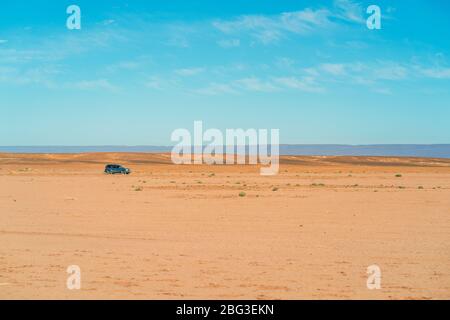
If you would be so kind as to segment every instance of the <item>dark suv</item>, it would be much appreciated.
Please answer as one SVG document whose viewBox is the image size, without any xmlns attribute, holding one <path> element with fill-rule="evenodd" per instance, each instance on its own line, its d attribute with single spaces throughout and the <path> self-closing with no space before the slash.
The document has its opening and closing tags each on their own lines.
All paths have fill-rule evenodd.
<svg viewBox="0 0 450 320">
<path fill-rule="evenodd" d="M 106 165 L 104 172 L 108 174 L 129 174 L 131 173 L 130 169 L 124 167 L 120 165 L 113 164 L 110 164 Z"/>
</svg>

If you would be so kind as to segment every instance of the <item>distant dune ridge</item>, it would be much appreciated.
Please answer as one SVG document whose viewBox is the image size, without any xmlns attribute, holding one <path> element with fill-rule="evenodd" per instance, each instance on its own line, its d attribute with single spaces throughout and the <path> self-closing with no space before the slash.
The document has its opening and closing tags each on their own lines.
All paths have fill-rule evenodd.
<svg viewBox="0 0 450 320">
<path fill-rule="evenodd" d="M 382 156 L 415 157 L 446 158 L 450 158 L 450 144 L 433 144 L 429 145 L 417 144 L 393 144 L 389 145 L 385 144 L 373 145 L 338 145 L 334 144 L 320 145 L 316 144 L 306 145 L 295 145 L 281 144 L 280 149 L 280 155 L 296 155 L 337 156 Z M 173 147 L 169 146 L 4 146 L 0 146 L 0 152 L 13 153 L 81 153 L 114 152 L 123 152 L 132 153 L 137 152 L 160 153 L 170 152 Z"/>
</svg>

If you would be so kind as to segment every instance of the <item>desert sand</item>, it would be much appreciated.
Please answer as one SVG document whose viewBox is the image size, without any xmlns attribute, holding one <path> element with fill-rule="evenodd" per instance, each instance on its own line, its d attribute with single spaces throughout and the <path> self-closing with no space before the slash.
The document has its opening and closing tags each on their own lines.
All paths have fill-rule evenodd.
<svg viewBox="0 0 450 320">
<path fill-rule="evenodd" d="M 168 154 L 98 154 L 59 155 L 0 154 L 0 299 L 364 299 L 450 299 L 450 159 L 355 157 L 282 157 L 279 175 L 269 177 L 259 175 L 259 166 L 172 165 Z M 382 269 L 381 290 L 367 290 L 367 267 L 376 264 Z M 81 290 L 68 290 L 66 268 L 77 264 L 81 269 Z M 104 175 L 103 170 L 106 163 L 120 163 L 132 169 L 132 175 Z"/>
</svg>

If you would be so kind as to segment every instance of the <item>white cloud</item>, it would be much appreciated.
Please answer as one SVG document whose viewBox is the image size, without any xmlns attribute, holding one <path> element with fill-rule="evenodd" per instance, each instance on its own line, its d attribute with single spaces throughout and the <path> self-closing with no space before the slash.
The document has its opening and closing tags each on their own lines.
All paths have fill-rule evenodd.
<svg viewBox="0 0 450 320">
<path fill-rule="evenodd" d="M 148 88 L 156 90 L 162 90 L 163 88 L 163 83 L 159 78 L 153 77 L 153 78 L 146 82 L 144 85 Z"/>
<path fill-rule="evenodd" d="M 166 78 L 159 76 L 153 76 L 149 77 L 149 80 L 144 83 L 145 87 L 155 90 L 159 90 L 172 89 L 178 86 L 179 83 L 177 79 L 171 78 Z"/>
<path fill-rule="evenodd" d="M 123 61 L 106 67 L 105 70 L 108 73 L 113 73 L 125 70 L 128 71 L 133 71 L 138 69 L 143 65 L 139 62 L 135 61 Z"/>
<path fill-rule="evenodd" d="M 291 68 L 295 65 L 296 61 L 292 59 L 285 57 L 280 57 L 282 58 L 277 58 L 275 64 L 278 68 L 290 69 Z"/>
<path fill-rule="evenodd" d="M 308 8 L 302 11 L 291 12 L 281 13 L 281 24 L 282 28 L 295 33 L 302 33 L 309 32 L 319 27 L 325 27 L 330 25 L 331 23 L 329 19 L 331 15 L 330 11 L 326 10 L 327 9 L 313 10 Z"/>
<path fill-rule="evenodd" d="M 180 48 L 186 48 L 190 47 L 190 36 L 196 32 L 196 30 L 194 27 L 184 24 L 180 24 L 172 24 L 168 25 L 165 31 L 166 35 L 168 39 L 166 43 L 167 45 Z"/>
<path fill-rule="evenodd" d="M 364 14 L 364 10 L 362 6 L 358 3 L 348 0 L 335 0 L 333 5 L 337 8 L 336 15 L 337 17 L 342 19 L 348 21 L 359 23 L 365 23 Z"/>
<path fill-rule="evenodd" d="M 323 90 L 325 89 L 316 84 L 316 82 L 314 78 L 310 77 L 304 77 L 300 79 L 296 77 L 280 77 L 274 79 L 276 83 L 290 89 L 294 89 L 307 92 L 315 92 L 317 93 L 325 91 Z"/>
<path fill-rule="evenodd" d="M 244 30 L 254 30 L 262 28 L 268 29 L 271 27 L 275 27 L 275 21 L 271 18 L 260 15 L 248 15 L 246 16 L 242 16 L 234 20 L 228 21 L 217 21 L 213 22 L 213 26 L 221 31 L 225 33 L 231 33 L 238 32 Z"/>
<path fill-rule="evenodd" d="M 237 94 L 238 92 L 229 85 L 228 84 L 212 83 L 207 86 L 207 87 L 193 91 L 195 93 L 206 95 L 210 95 L 229 94 Z"/>
<path fill-rule="evenodd" d="M 217 44 L 222 47 L 224 48 L 228 48 L 239 47 L 240 45 L 240 40 L 238 39 L 226 39 L 217 41 Z"/>
<path fill-rule="evenodd" d="M 407 68 L 397 64 L 392 64 L 389 66 L 383 66 L 375 67 L 374 70 L 374 76 L 376 79 L 387 80 L 401 80 L 406 78 L 408 74 L 408 72 Z"/>
<path fill-rule="evenodd" d="M 107 79 L 99 79 L 95 80 L 84 80 L 69 84 L 69 87 L 71 87 L 82 90 L 95 90 L 99 89 L 104 90 L 109 90 L 113 91 L 117 90 L 117 87 L 116 87 L 110 83 Z"/>
<path fill-rule="evenodd" d="M 267 45 L 271 43 L 277 42 L 278 40 L 282 38 L 282 34 L 280 31 L 276 30 L 262 30 L 254 35 L 261 44 Z"/>
<path fill-rule="evenodd" d="M 305 77 L 301 78 L 291 77 L 286 77 L 270 78 L 266 80 L 255 77 L 249 77 L 251 78 L 246 78 L 235 80 L 225 84 L 212 83 L 205 88 L 193 91 L 196 93 L 209 95 L 230 94 L 236 94 L 248 92 L 258 92 L 269 93 L 278 92 L 284 90 L 294 90 L 319 93 L 324 91 L 324 89 L 318 85 L 312 77 Z"/>
<path fill-rule="evenodd" d="M 374 88 L 372 91 L 379 94 L 387 95 L 391 95 L 392 93 L 392 91 L 388 88 Z"/>
<path fill-rule="evenodd" d="M 116 21 L 113 19 L 108 19 L 101 22 L 101 24 L 105 26 L 108 26 L 115 23 Z"/>
<path fill-rule="evenodd" d="M 345 66 L 342 64 L 338 64 L 326 63 L 328 64 L 323 64 L 321 65 L 321 69 L 322 69 L 328 73 L 337 76 L 345 74 Z"/>
<path fill-rule="evenodd" d="M 203 72 L 204 72 L 204 68 L 185 68 L 181 69 L 175 70 L 175 72 L 177 75 L 186 77 L 193 76 L 197 75 Z"/>
<path fill-rule="evenodd" d="M 421 71 L 422 74 L 427 77 L 437 79 L 450 79 L 450 68 L 422 68 Z"/>
<path fill-rule="evenodd" d="M 246 78 L 240 79 L 235 81 L 235 85 L 240 88 L 248 91 L 263 92 L 272 92 L 277 90 L 277 89 L 274 85 L 269 82 L 265 81 L 262 81 L 261 79 L 253 77 L 249 77 L 251 78 Z"/>
<path fill-rule="evenodd" d="M 56 83 L 53 77 L 57 75 L 61 72 L 56 68 L 51 66 L 41 67 L 37 67 L 26 69 L 15 67 L 8 66 L 6 67 L 0 66 L 0 82 L 5 82 L 9 84 L 20 85 L 38 85 L 43 86 L 48 88 L 52 88 L 56 87 Z"/>
<path fill-rule="evenodd" d="M 274 15 L 248 15 L 242 16 L 229 20 L 218 20 L 213 22 L 213 26 L 217 29 L 226 34 L 246 33 L 261 43 L 266 44 L 274 43 L 285 37 L 290 33 L 302 35 L 309 34 L 321 29 L 329 29 L 337 25 L 333 20 L 342 20 L 353 23 L 360 23 L 365 22 L 364 15 L 364 11 L 361 5 L 348 0 L 335 0 L 333 8 L 327 9 L 316 9 L 306 8 L 299 11 L 285 12 Z"/>
<path fill-rule="evenodd" d="M 277 41 L 284 37 L 284 33 L 291 32 L 289 33 L 304 34 L 310 32 L 318 28 L 324 27 L 332 23 L 329 20 L 330 15 L 329 11 L 324 9 L 318 10 L 306 9 L 302 11 L 287 12 L 272 16 L 256 15 L 248 15 L 239 17 L 233 20 L 226 21 L 222 20 L 213 22 L 214 27 L 224 33 L 229 34 L 242 33 L 240 32 L 248 33 L 261 43 L 266 44 L 272 43 Z"/>
<path fill-rule="evenodd" d="M 311 76 L 318 77 L 324 73 L 328 74 L 326 80 L 331 80 L 330 76 L 336 77 L 335 80 L 339 79 L 342 81 L 349 81 L 361 84 L 371 84 L 379 80 L 403 80 L 410 76 L 409 70 L 411 67 L 403 64 L 391 61 L 375 61 L 377 62 L 363 63 L 359 62 L 343 63 L 326 63 L 322 64 L 317 67 L 312 67 L 304 70 Z"/>
</svg>

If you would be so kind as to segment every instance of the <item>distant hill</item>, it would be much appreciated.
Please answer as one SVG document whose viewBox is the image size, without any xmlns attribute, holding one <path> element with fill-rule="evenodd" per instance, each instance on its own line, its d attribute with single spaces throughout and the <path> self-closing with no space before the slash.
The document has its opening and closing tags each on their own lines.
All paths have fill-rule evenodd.
<svg viewBox="0 0 450 320">
<path fill-rule="evenodd" d="M 450 144 L 430 145 L 408 145 L 404 144 L 392 145 L 383 145 L 378 145 L 284 145 L 280 146 L 280 154 L 287 155 L 327 155 L 332 156 L 336 155 L 355 156 L 393 156 L 422 157 L 445 158 L 450 158 Z"/>
<path fill-rule="evenodd" d="M 450 158 L 450 144 L 418 145 L 408 145 L 404 144 L 390 145 L 381 145 L 280 145 L 280 155 L 287 155 L 347 156 L 392 156 L 446 158 Z M 11 153 L 81 153 L 104 152 L 137 152 L 160 153 L 171 152 L 172 147 L 168 146 L 16 146 L 0 147 L 0 152 Z"/>
</svg>

